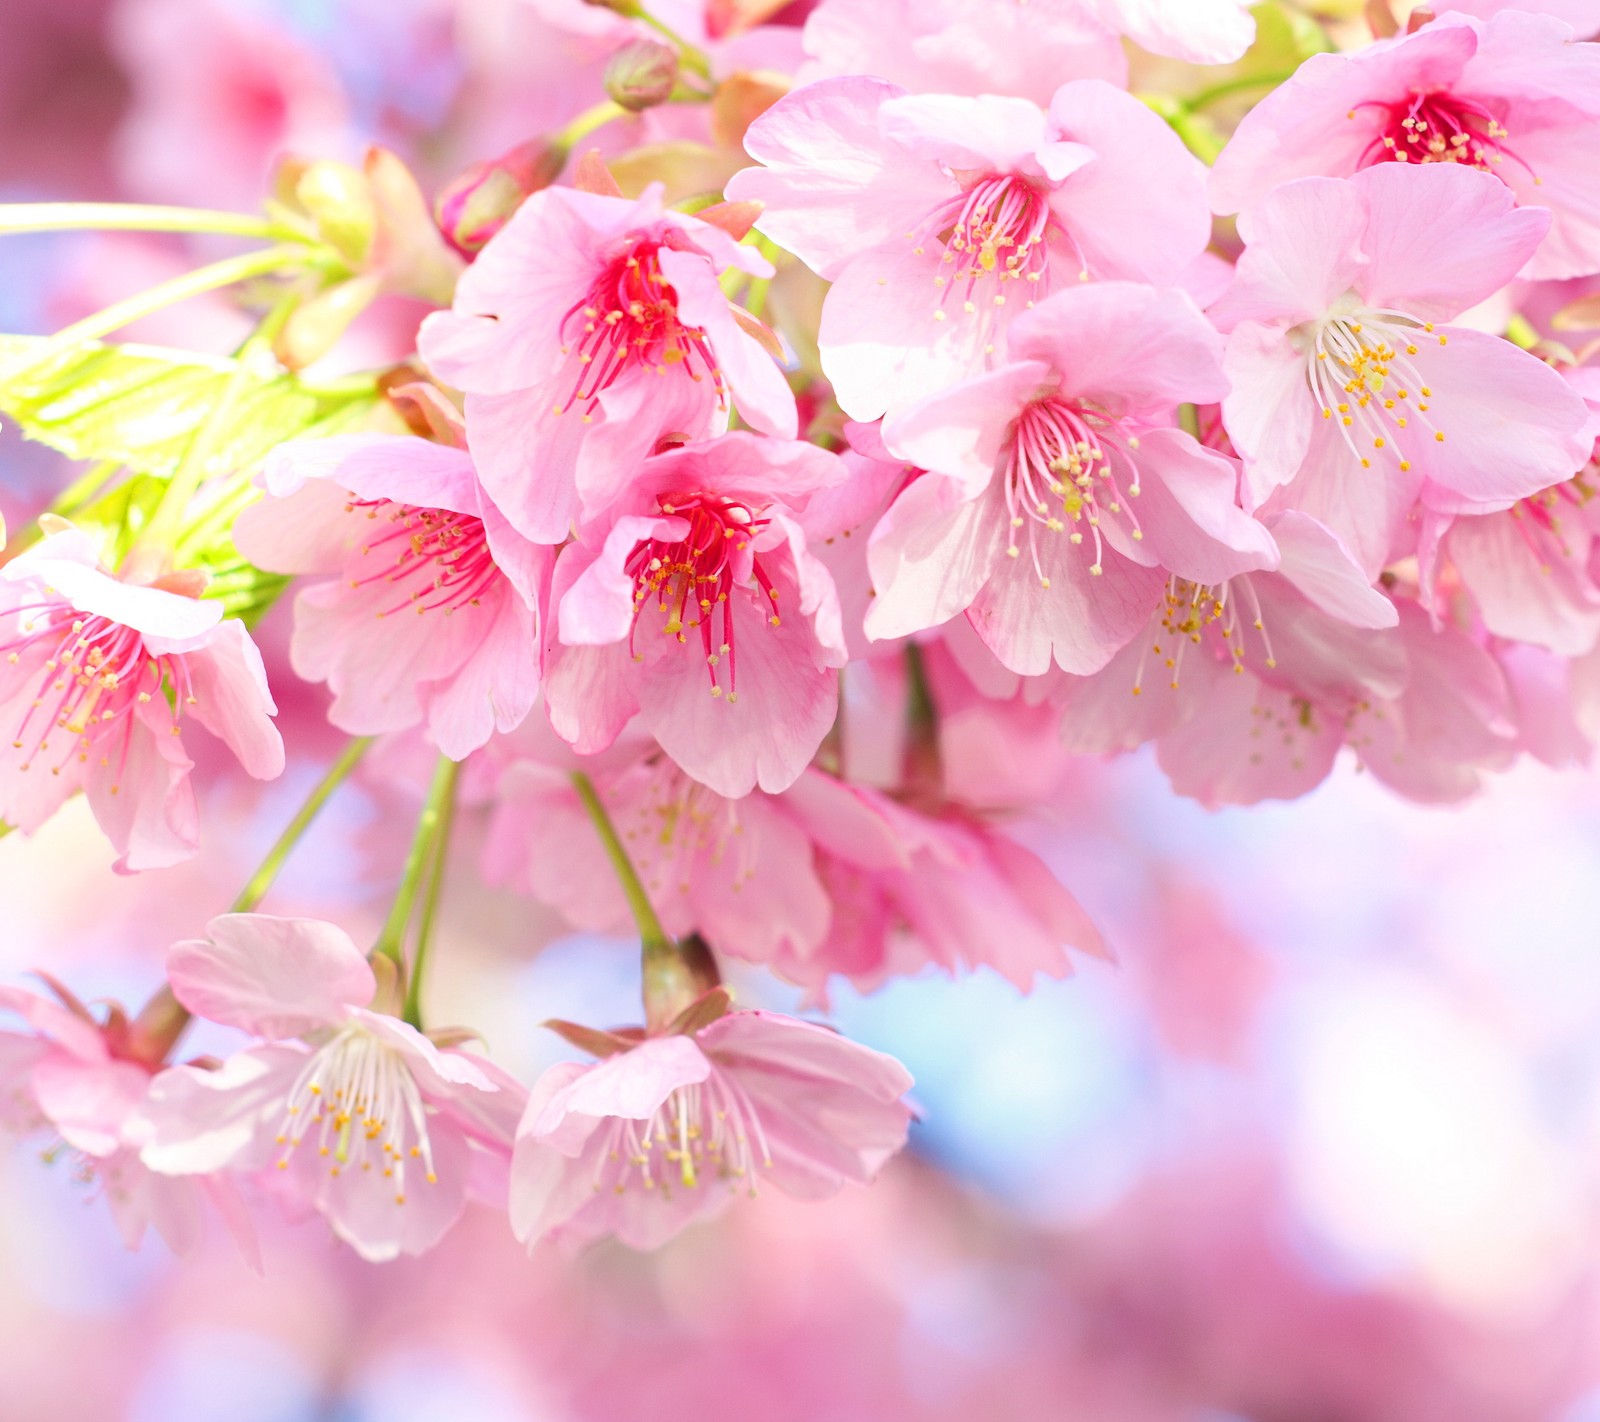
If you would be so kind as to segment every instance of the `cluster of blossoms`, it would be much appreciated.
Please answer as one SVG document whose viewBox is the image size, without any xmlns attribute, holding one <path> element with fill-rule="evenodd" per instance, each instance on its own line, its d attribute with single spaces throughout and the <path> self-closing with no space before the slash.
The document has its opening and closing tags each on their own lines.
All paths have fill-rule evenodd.
<svg viewBox="0 0 1600 1422">
<path fill-rule="evenodd" d="M 139 1013 L 89 1010 L 67 986 L 0 995 L 0 1121 L 56 1138 L 100 1185 L 130 1242 L 151 1226 L 181 1248 L 210 1209 L 253 1251 L 252 1208 L 264 1196 L 315 1213 L 369 1260 L 427 1250 L 474 1199 L 505 1210 L 518 1240 L 618 1238 L 640 1248 L 760 1187 L 811 1200 L 874 1177 L 913 1122 L 904 1069 L 815 1021 L 735 1005 L 722 965 L 764 965 L 815 1015 L 839 981 L 866 992 L 901 974 L 992 968 L 1023 989 L 1107 948 L 1072 895 L 1014 830 L 1056 801 L 1071 758 L 1153 747 L 1175 789 L 1214 807 L 1307 793 L 1344 751 L 1403 796 L 1453 801 L 1524 751 L 1559 765 L 1600 735 L 1600 516 L 1591 508 L 1600 425 L 1599 3 L 1465 4 L 1362 41 L 1331 34 L 1286 77 L 1252 69 L 1254 22 L 1238 0 L 827 0 L 814 4 L 537 0 L 542 18 L 596 50 L 572 124 L 472 167 L 428 201 L 396 158 L 286 164 L 265 220 L 194 212 L 187 227 L 274 242 L 0 357 L 0 405 L 42 439 L 38 408 L 121 358 L 172 398 L 181 447 L 152 453 L 114 419 L 111 448 L 61 444 L 102 464 L 11 543 L 0 577 L 6 660 L 0 667 L 0 820 L 28 834 L 81 789 L 126 874 L 170 867 L 200 844 L 189 727 L 198 722 L 260 780 L 286 765 L 266 666 L 247 628 L 281 602 L 293 676 L 327 687 L 326 721 L 354 739 L 231 910 L 170 949 L 165 984 Z M 524 1085 L 454 1031 L 425 1030 L 423 972 L 453 824 L 482 821 L 481 880 L 533 896 L 585 931 L 640 934 L 643 999 L 638 1025 L 543 1023 L 583 1056 Z M 257 913 L 282 858 L 376 737 L 378 774 L 405 785 L 421 751 L 436 760 L 392 911 L 369 952 L 333 923 Z M 155 371 L 99 339 L 170 298 L 254 278 L 270 290 L 266 316 L 233 361 Z M 362 309 L 388 299 L 430 306 L 410 347 L 370 377 L 312 378 Z M 182 1035 L 197 1016 L 256 1039 L 224 1060 L 182 1057 Z M 1227 140 L 1203 110 L 1207 65 L 1254 102 Z M 314 416 L 245 429 L 253 409 L 289 390 Z M 172 210 L 129 209 L 124 226 L 185 227 Z M 1165 76 L 1171 94 L 1131 92 L 1141 72 Z M 50 226 L 45 214 L 14 207 L 11 228 Z"/>
</svg>

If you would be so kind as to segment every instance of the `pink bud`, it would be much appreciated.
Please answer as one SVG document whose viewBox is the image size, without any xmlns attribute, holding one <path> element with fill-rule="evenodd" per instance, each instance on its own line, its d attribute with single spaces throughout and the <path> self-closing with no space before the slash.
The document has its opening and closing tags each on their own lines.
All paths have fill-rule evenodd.
<svg viewBox="0 0 1600 1422">
<path fill-rule="evenodd" d="M 494 236 L 529 195 L 550 185 L 559 175 L 565 163 L 565 152 L 543 139 L 532 139 L 493 159 L 475 164 L 449 183 L 437 196 L 434 216 L 446 238 L 463 254 L 475 254 Z"/>
<path fill-rule="evenodd" d="M 671 97 L 677 82 L 679 63 L 677 52 L 670 46 L 648 39 L 640 39 L 622 46 L 611 57 L 605 70 L 604 87 L 609 97 L 623 108 L 636 112 L 662 104 Z"/>
</svg>

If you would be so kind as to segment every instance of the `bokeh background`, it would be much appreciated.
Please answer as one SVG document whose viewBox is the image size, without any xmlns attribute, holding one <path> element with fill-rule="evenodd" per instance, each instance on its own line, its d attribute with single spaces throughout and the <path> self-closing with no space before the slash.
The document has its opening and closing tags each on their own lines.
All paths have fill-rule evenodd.
<svg viewBox="0 0 1600 1422">
<path fill-rule="evenodd" d="M 156 1241 L 129 1255 L 69 1165 L 20 1146 L 0 1153 L 0 1422 L 670 1422 L 687 1417 L 786 1422 L 1600 1422 L 1600 779 L 1586 766 L 1525 763 L 1455 810 L 1409 806 L 1346 766 L 1302 802 L 1211 814 L 1173 796 L 1149 760 L 1075 766 L 1027 835 L 1102 924 L 1120 959 L 1023 997 L 996 977 L 908 980 L 867 998 L 837 994 L 833 1020 L 912 1069 L 924 1118 L 878 1186 L 814 1207 L 764 1195 L 648 1257 L 616 1247 L 523 1254 L 498 1216 L 474 1213 L 434 1255 L 385 1267 L 363 1266 L 316 1221 L 267 1223 L 266 1277 L 249 1272 L 222 1237 L 178 1262 Z M 109 198 L 253 207 L 281 150 L 352 158 L 372 139 L 397 147 L 431 183 L 571 116 L 561 77 L 594 58 L 539 19 L 534 0 L 0 0 L 0 201 Z M 287 777 L 262 788 L 205 765 L 207 849 L 179 871 L 120 881 L 88 816 L 73 805 L 32 841 L 0 841 L 0 977 L 46 966 L 88 996 L 142 1001 L 166 946 L 221 910 L 336 749 L 318 693 L 293 683 L 276 616 L 261 631 L 292 750 Z M 564 1050 L 531 1025 L 551 1016 L 608 1022 L 633 1016 L 637 973 L 630 945 L 572 936 L 530 904 L 475 886 L 477 814 L 466 815 L 437 958 L 435 1019 L 481 1027 L 497 1060 L 528 1077 Z M 161 238 L 0 236 L 0 331 L 43 332 L 181 268 L 193 252 Z M 269 906 L 376 926 L 409 816 L 377 766 L 338 800 L 294 859 Z M 0 432 L 0 513 L 21 524 L 69 477 L 54 455 Z M 223 303 L 178 308 L 133 335 L 225 350 L 244 323 Z M 399 309 L 356 337 L 374 352 L 403 347 L 416 314 Z M 745 1001 L 794 1007 L 768 979 L 740 980 Z"/>
</svg>

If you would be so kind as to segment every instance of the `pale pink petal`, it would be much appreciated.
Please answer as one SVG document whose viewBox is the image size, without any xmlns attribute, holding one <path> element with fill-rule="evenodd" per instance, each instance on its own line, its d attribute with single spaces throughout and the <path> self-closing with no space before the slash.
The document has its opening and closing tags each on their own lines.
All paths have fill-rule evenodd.
<svg viewBox="0 0 1600 1422">
<path fill-rule="evenodd" d="M 1370 306 L 1400 309 L 1422 320 L 1448 321 L 1508 285 L 1535 252 L 1550 226 L 1550 214 L 1538 208 L 1517 208 L 1512 192 L 1493 175 L 1456 163 L 1411 164 L 1385 163 L 1356 174 L 1351 180 L 1363 196 L 1369 211 L 1368 229 L 1361 246 L 1369 261 L 1357 284 Z"/>
<path fill-rule="evenodd" d="M 116 872 L 129 873 L 168 867 L 192 856 L 198 844 L 198 817 L 189 773 L 194 766 L 185 753 L 164 700 L 136 708 L 120 746 L 114 742 L 100 744 L 101 762 L 90 764 L 85 781 L 86 797 L 100 827 L 119 852 Z"/>
<path fill-rule="evenodd" d="M 140 1153 L 148 1168 L 168 1175 L 206 1174 L 240 1164 L 247 1168 L 263 1164 L 282 1125 L 287 1098 L 308 1057 L 305 1051 L 295 1045 L 267 1045 L 233 1055 L 214 1071 L 191 1066 L 170 1067 L 153 1080 L 143 1111 L 150 1133 Z"/>
<path fill-rule="evenodd" d="M 1322 414 L 1307 377 L 1307 357 L 1288 340 L 1280 329 L 1247 321 L 1234 328 L 1227 341 L 1223 367 L 1232 389 L 1221 405 L 1228 435 L 1245 464 L 1244 491 L 1248 507 L 1258 507 L 1278 488 L 1293 480 L 1303 465 Z"/>
<path fill-rule="evenodd" d="M 1228 460 L 1201 446 L 1182 430 L 1160 429 L 1144 434 L 1133 454 L 1139 473 L 1140 494 L 1135 502 L 1145 545 L 1165 569 L 1201 584 L 1217 583 L 1244 572 L 1277 567 L 1279 554 L 1272 536 L 1262 524 L 1240 509 L 1234 500 L 1238 473 Z"/>
<path fill-rule="evenodd" d="M 1049 104 L 1050 129 L 1058 139 L 1092 148 L 1097 158 L 1065 178 L 1050 199 L 1054 212 L 1070 233 L 1091 276 L 1171 284 L 1197 259 L 1210 240 L 1204 169 L 1164 120 L 1132 95 L 1101 80 L 1087 79 L 1064 84 Z"/>
<path fill-rule="evenodd" d="M 125 1144 L 127 1122 L 143 1101 L 152 1079 L 148 1071 L 134 1063 L 114 1060 L 90 1063 L 64 1053 L 53 1053 L 38 1064 L 32 1072 L 31 1086 L 39 1106 L 64 1141 L 74 1148 L 96 1157 L 109 1156 Z"/>
<path fill-rule="evenodd" d="M 1222 372 L 1222 339 L 1183 292 L 1131 283 L 1106 281 L 1068 289 L 1047 298 L 1015 320 L 1007 336 L 1012 360 L 1042 362 L 1061 373 L 1059 392 L 1064 398 L 1084 400 L 1115 416 L 1161 414 L 1183 403 L 1214 404 L 1228 394 L 1228 383 Z M 946 468 L 906 453 L 926 467 Z"/>
<path fill-rule="evenodd" d="M 1236 265 L 1234 281 L 1207 313 L 1224 333 L 1243 322 L 1289 325 L 1322 317 L 1334 301 L 1352 288 L 1363 265 L 1361 246 L 1369 221 L 1363 189 L 1336 179 L 1308 178 L 1274 189 L 1240 221 L 1240 234 L 1247 244 Z"/>
<path fill-rule="evenodd" d="M 1017 325 L 1043 353 L 975 376 L 894 413 L 882 426 L 883 443 L 895 457 L 955 479 L 963 497 L 972 498 L 988 486 L 1016 415 L 1037 394 L 1055 383 L 1049 363 L 1056 354 L 1055 327 L 1047 314 L 1043 324 Z M 1059 312 L 1054 299 L 1044 305 Z"/>
<path fill-rule="evenodd" d="M 363 954 L 342 929 L 322 921 L 250 913 L 224 915 L 210 921 L 207 939 L 177 943 L 168 953 L 167 973 L 178 1000 L 197 1015 L 268 1038 L 291 1037 L 342 1021 L 349 1007 L 365 1005 L 376 992 L 376 982 Z"/>
<path fill-rule="evenodd" d="M 625 643 L 601 647 L 557 645 L 548 651 L 544 674 L 544 688 L 547 711 L 554 731 L 580 755 L 597 754 L 611 745 L 640 707 L 634 688 L 634 663 Z"/>
<path fill-rule="evenodd" d="M 1396 626 L 1397 616 L 1393 602 L 1373 588 L 1350 553 L 1330 530 L 1305 513 L 1289 509 L 1265 520 L 1282 556 L 1278 572 L 1316 607 L 1351 626 L 1376 629 Z"/>
<path fill-rule="evenodd" d="M 231 617 L 220 624 L 205 644 L 184 655 L 193 701 L 181 708 L 225 743 L 247 773 L 258 779 L 272 779 L 282 773 L 285 762 L 282 738 L 272 719 L 277 710 L 269 689 L 261 655 L 241 621 Z M 154 655 L 162 654 L 161 639 L 146 638 L 146 648 Z"/>
<path fill-rule="evenodd" d="M 955 482 L 931 476 L 917 480 L 895 501 L 874 532 L 867 554 L 877 594 L 866 616 L 866 634 L 872 641 L 902 636 L 939 625 L 966 610 L 1005 558 L 1011 532 L 1003 498 L 986 495 L 964 500 Z"/>
<path fill-rule="evenodd" d="M 747 153 L 764 167 L 747 169 L 731 178 L 724 192 L 730 200 L 763 202 L 765 208 L 758 229 L 831 281 L 849 261 L 873 246 L 899 239 L 956 184 L 933 165 L 912 163 L 886 136 L 879 122 L 879 106 L 905 91 L 878 79 L 854 76 L 811 83 L 781 100 L 751 125 L 744 138 Z"/>
</svg>

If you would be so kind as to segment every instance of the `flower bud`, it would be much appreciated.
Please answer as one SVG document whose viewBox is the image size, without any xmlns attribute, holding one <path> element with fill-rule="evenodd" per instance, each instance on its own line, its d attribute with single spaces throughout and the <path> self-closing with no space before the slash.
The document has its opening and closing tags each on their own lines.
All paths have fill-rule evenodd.
<svg viewBox="0 0 1600 1422">
<path fill-rule="evenodd" d="M 499 157 L 473 165 L 448 184 L 435 199 L 435 219 L 446 238 L 463 254 L 475 254 L 494 236 L 529 195 L 548 186 L 561 174 L 566 154 L 543 139 L 533 139 L 514 148 Z"/>
<path fill-rule="evenodd" d="M 640 39 L 622 46 L 611 57 L 604 73 L 604 87 L 609 97 L 625 109 L 638 112 L 667 102 L 676 87 L 679 65 L 677 51 L 669 46 L 650 39 Z"/>
</svg>

